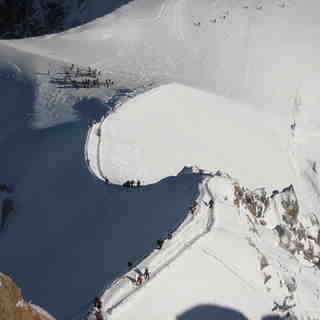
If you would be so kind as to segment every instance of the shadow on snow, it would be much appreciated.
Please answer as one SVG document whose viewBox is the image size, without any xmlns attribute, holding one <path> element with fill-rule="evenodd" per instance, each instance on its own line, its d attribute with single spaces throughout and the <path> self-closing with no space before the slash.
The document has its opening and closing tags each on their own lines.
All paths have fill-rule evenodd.
<svg viewBox="0 0 320 320">
<path fill-rule="evenodd" d="M 158 239 L 165 236 L 170 229 L 180 223 L 191 201 L 197 197 L 199 175 L 188 175 L 169 178 L 154 185 L 128 189 L 113 185 L 107 185 L 91 176 L 86 166 L 83 151 L 87 130 L 87 124 L 85 120 L 36 131 L 24 128 L 10 135 L 0 146 L 5 157 L 0 158 L 0 177 L 13 186 L 16 209 L 15 219 L 0 239 L 1 271 L 10 274 L 23 289 L 25 297 L 34 301 L 46 309 L 59 319 L 78 311 L 80 306 L 85 306 L 96 295 L 116 278 L 127 271 L 127 262 L 138 260 L 154 248 Z"/>
<path fill-rule="evenodd" d="M 206 305 L 200 305 L 190 309 L 177 316 L 175 320 L 209 320 L 213 319 L 226 320 L 248 320 L 248 318 L 238 311 L 230 308 L 214 305 L 204 304 Z M 269 316 L 265 316 L 260 320 L 276 320 L 287 319 L 277 315 L 271 315 Z"/>
</svg>

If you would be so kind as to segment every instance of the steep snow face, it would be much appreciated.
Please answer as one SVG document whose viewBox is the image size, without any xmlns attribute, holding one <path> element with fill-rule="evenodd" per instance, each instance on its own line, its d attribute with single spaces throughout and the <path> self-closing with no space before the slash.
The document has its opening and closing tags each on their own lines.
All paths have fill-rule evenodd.
<svg viewBox="0 0 320 320">
<path fill-rule="evenodd" d="M 258 112 L 249 106 L 215 95 L 177 84 L 170 84 L 150 91 L 133 99 L 122 105 L 119 109 L 93 128 L 88 143 L 88 153 L 91 167 L 99 178 L 107 177 L 111 182 L 121 184 L 130 179 L 141 180 L 144 184 L 153 183 L 166 176 L 175 175 L 186 165 L 196 165 L 201 168 L 212 170 L 227 168 L 232 175 L 248 186 L 254 188 L 261 186 L 271 189 L 291 184 L 295 178 L 293 170 L 290 165 L 287 149 L 289 126 L 282 118 L 276 117 L 269 113 Z"/>
<path fill-rule="evenodd" d="M 287 113 L 296 91 L 307 87 L 312 89 L 303 94 L 308 98 L 319 98 L 317 87 L 320 64 L 317 59 L 320 48 L 316 35 L 318 31 L 318 18 L 320 7 L 317 0 L 310 0 L 307 7 L 302 0 L 246 1 L 219 0 L 214 2 L 206 0 L 193 1 L 189 0 L 135 0 L 109 14 L 92 22 L 64 33 L 28 40 L 5 42 L 10 45 L 65 61 L 97 66 L 112 74 L 121 74 L 127 85 L 133 81 L 140 85 L 157 80 L 176 81 L 198 86 L 231 97 L 243 99 L 257 105 L 273 106 L 275 111 Z"/>
</svg>

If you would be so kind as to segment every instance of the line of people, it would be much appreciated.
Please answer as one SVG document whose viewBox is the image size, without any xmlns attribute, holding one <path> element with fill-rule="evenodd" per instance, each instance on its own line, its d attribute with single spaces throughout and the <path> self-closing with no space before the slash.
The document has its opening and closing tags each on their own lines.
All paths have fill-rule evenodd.
<svg viewBox="0 0 320 320">
<path fill-rule="evenodd" d="M 124 185 L 121 186 L 129 188 L 137 187 L 141 187 L 141 182 L 142 181 L 138 180 L 136 182 L 133 180 L 129 180 L 122 184 Z M 108 178 L 106 177 L 104 177 L 104 180 L 105 184 L 109 184 L 110 182 Z"/>
<path fill-rule="evenodd" d="M 99 78 L 91 79 L 87 79 L 77 80 L 70 77 L 70 75 L 65 75 L 63 79 L 54 79 L 53 83 L 54 82 L 61 85 L 71 85 L 76 88 L 92 88 L 97 87 L 95 88 L 105 87 L 110 88 L 113 84 L 114 86 L 114 81 L 110 79 L 106 79 L 105 81 L 101 81 Z"/>
<path fill-rule="evenodd" d="M 51 79 L 51 82 L 60 85 L 66 85 L 71 86 L 75 88 L 84 88 L 105 87 L 109 88 L 114 85 L 114 81 L 110 79 L 106 79 L 104 80 L 100 79 L 101 72 L 96 69 L 89 68 L 85 69 L 76 68 L 74 64 L 63 71 L 62 76 L 57 76 Z M 48 71 L 48 75 L 50 75 L 50 71 Z M 84 79 L 78 79 L 80 78 L 86 78 Z"/>
<path fill-rule="evenodd" d="M 126 181 L 124 184 L 123 182 L 123 186 L 128 188 L 139 187 L 141 186 L 141 184 L 140 180 L 137 180 L 136 182 L 133 180 L 130 180 Z"/>
<path fill-rule="evenodd" d="M 137 268 L 133 269 L 137 274 L 136 278 L 131 278 L 127 276 L 136 286 L 141 286 L 144 282 L 149 280 L 150 278 L 150 274 L 151 274 L 148 267 L 146 267 L 143 273 Z M 101 312 L 102 305 L 101 301 L 99 297 L 95 297 L 94 308 L 94 314 L 96 318 L 96 320 L 104 320 L 103 317 L 102 310 Z M 173 236 L 173 232 L 169 231 L 165 240 L 159 238 L 156 242 L 157 246 L 155 248 L 160 250 L 167 239 L 170 240 Z M 135 183 L 133 179 L 132 181 L 126 181 L 123 185 L 123 186 L 130 187 L 134 187 Z M 210 199 L 208 203 L 204 201 L 203 201 L 207 207 L 212 208 L 214 204 L 214 200 Z M 190 209 L 192 214 L 193 213 L 198 203 L 195 201 L 193 201 L 192 206 L 188 208 Z M 130 260 L 127 265 L 129 272 L 134 266 L 134 265 Z M 140 181 L 138 180 L 136 184 L 136 186 L 140 186 Z M 104 182 L 109 183 L 109 181 L 106 177 Z"/>
<path fill-rule="evenodd" d="M 137 268 L 133 269 L 137 274 L 138 275 L 134 278 L 130 278 L 128 275 L 127 278 L 128 278 L 137 286 L 141 286 L 144 282 L 150 280 L 151 273 L 150 272 L 148 267 L 145 267 L 145 269 L 143 273 Z M 103 318 L 102 309 L 102 303 L 100 298 L 96 297 L 94 301 L 94 308 L 93 312 L 96 318 L 96 320 L 107 320 Z M 173 236 L 173 232 L 169 231 L 165 240 L 161 239 L 158 239 L 156 243 L 157 243 L 157 247 L 156 248 L 160 250 L 167 239 L 170 240 Z M 127 264 L 129 272 L 134 266 L 134 265 L 130 260 Z"/>
<path fill-rule="evenodd" d="M 76 68 L 74 64 L 72 64 L 65 72 L 65 74 L 71 74 L 75 76 L 76 77 L 89 77 L 96 78 L 96 77 L 101 75 L 101 71 L 98 71 L 98 69 L 93 69 L 89 66 L 88 68 L 84 68 L 82 69 L 78 67 Z"/>
</svg>

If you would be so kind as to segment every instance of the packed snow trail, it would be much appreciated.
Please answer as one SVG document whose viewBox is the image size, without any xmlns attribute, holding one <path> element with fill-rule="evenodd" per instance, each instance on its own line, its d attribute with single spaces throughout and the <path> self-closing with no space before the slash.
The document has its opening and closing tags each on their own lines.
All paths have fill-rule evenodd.
<svg viewBox="0 0 320 320">
<path fill-rule="evenodd" d="M 104 293 L 102 297 L 103 305 L 103 310 L 108 313 L 112 314 L 138 294 L 140 290 L 157 276 L 174 261 L 182 255 L 184 251 L 191 247 L 195 242 L 210 231 L 214 223 L 214 205 L 210 209 L 203 202 L 215 199 L 210 195 L 207 183 L 214 175 L 209 176 L 203 176 L 203 181 L 199 184 L 200 194 L 196 201 L 197 204 L 194 208 L 194 212 L 188 214 L 183 222 L 173 234 L 172 239 L 166 240 L 163 246 L 160 250 L 156 249 L 142 261 L 134 267 L 131 271 L 115 280 L 111 286 Z M 135 278 L 136 270 L 142 271 L 147 265 L 151 272 L 150 280 L 135 288 L 132 282 Z"/>
</svg>

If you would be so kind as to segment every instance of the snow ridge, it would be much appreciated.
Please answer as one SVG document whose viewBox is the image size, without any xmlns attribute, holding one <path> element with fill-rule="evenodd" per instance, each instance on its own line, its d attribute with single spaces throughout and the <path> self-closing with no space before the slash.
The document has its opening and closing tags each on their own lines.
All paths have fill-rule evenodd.
<svg viewBox="0 0 320 320">
<path fill-rule="evenodd" d="M 180 256 L 196 242 L 205 235 L 210 232 L 215 223 L 214 204 L 211 208 L 204 204 L 204 200 L 210 201 L 215 199 L 211 193 L 208 186 L 208 182 L 215 174 L 203 175 L 203 180 L 199 185 L 200 194 L 193 207 L 190 208 L 184 221 L 172 235 L 172 239 L 165 242 L 161 250 L 156 249 L 142 261 L 131 271 L 115 280 L 111 286 L 106 290 L 102 297 L 104 308 L 104 312 L 111 314 L 123 307 L 137 295 L 148 283 L 143 284 L 139 287 L 136 287 L 131 283 L 134 282 L 136 270 L 141 270 L 146 266 L 153 270 L 150 280 L 159 276 L 162 271 L 170 266 L 170 264 Z"/>
<path fill-rule="evenodd" d="M 269 303 L 274 302 L 274 310 L 283 313 L 293 309 L 299 316 L 308 310 L 299 303 L 301 296 L 300 290 L 296 292 L 298 286 L 300 287 L 305 279 L 300 267 L 300 274 L 295 271 L 299 263 L 316 263 L 319 250 L 316 239 L 310 244 L 311 239 L 310 232 L 302 223 L 298 215 L 299 208 L 294 190 L 291 186 L 269 197 L 262 188 L 252 191 L 246 189 L 228 175 L 219 170 L 215 173 L 205 173 L 197 168 L 184 168 L 182 174 L 200 174 L 203 178 L 199 185 L 199 196 L 189 209 L 184 220 L 173 233 L 172 239 L 166 240 L 160 251 L 156 249 L 148 255 L 131 270 L 127 273 L 119 277 L 107 288 L 102 296 L 103 310 L 105 316 L 112 315 L 117 317 L 143 295 L 144 290 L 152 286 L 152 281 L 156 279 L 175 262 L 181 259 L 193 247 L 193 252 L 199 248 L 203 254 L 217 261 L 220 265 L 237 278 L 250 290 L 254 292 L 261 292 L 260 284 L 251 281 L 235 269 L 221 256 L 221 252 L 216 255 L 211 249 L 218 252 L 222 250 L 217 246 L 213 247 L 210 239 L 213 235 L 210 231 L 215 230 L 214 235 L 222 233 L 233 234 L 233 229 L 237 231 L 239 239 L 247 239 L 249 246 L 254 249 L 256 257 L 260 262 L 260 273 L 264 280 L 262 286 L 269 293 L 264 299 Z M 138 287 L 135 283 L 136 275 L 142 273 L 146 266 L 152 271 L 150 279 Z M 269 246 L 266 236 L 267 229 L 273 229 L 273 238 L 279 238 L 278 244 Z M 285 266 L 283 262 L 287 259 L 294 259 L 294 264 Z M 238 211 L 239 218 L 231 217 Z M 88 319 L 94 319 L 93 313 Z M 313 276 L 319 273 L 314 270 Z M 285 252 L 278 251 L 281 247 Z M 219 217 L 215 214 L 218 209 Z M 210 200 L 214 201 L 210 207 Z M 317 295 L 317 289 L 313 294 Z M 309 269 L 305 272 L 310 273 Z"/>
</svg>

